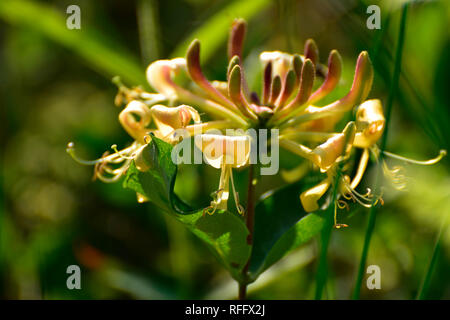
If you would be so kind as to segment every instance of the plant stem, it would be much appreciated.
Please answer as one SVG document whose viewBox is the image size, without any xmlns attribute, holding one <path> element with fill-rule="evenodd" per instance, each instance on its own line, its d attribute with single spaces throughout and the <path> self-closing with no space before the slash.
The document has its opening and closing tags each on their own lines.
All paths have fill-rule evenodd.
<svg viewBox="0 0 450 320">
<path fill-rule="evenodd" d="M 250 245 L 254 244 L 253 243 L 254 220 L 255 198 L 255 185 L 256 185 L 253 180 L 254 180 L 254 165 L 250 165 L 249 169 L 248 184 L 247 204 L 246 225 L 249 231 L 249 235 L 247 239 L 247 243 Z"/>
<path fill-rule="evenodd" d="M 409 3 L 407 2 L 403 5 L 396 51 L 394 65 L 393 77 L 389 94 L 386 106 L 386 127 L 381 142 L 380 150 L 381 150 L 379 159 L 375 184 L 375 193 L 378 193 L 380 176 L 382 172 L 383 152 L 385 149 L 392 107 L 395 96 L 397 92 L 401 67 L 402 56 L 406 23 L 407 11 Z M 366 231 L 363 248 L 359 265 L 357 277 L 352 297 L 352 299 L 359 299 L 362 281 L 363 279 L 366 263 L 372 235 L 375 227 L 376 217 L 376 207 L 374 202 L 372 204 L 369 215 L 369 219 Z"/>
<path fill-rule="evenodd" d="M 238 299 L 241 300 L 246 300 L 246 294 L 247 288 L 247 284 L 243 283 L 240 283 L 239 286 Z"/>
<path fill-rule="evenodd" d="M 334 218 L 335 202 L 337 195 L 338 187 L 342 169 L 340 164 L 337 169 L 335 181 L 333 185 L 332 196 L 332 201 L 328 211 L 330 211 L 325 218 L 325 224 L 323 229 L 321 233 L 320 244 L 319 262 L 318 263 L 316 278 L 316 288 L 314 300 L 320 300 L 322 297 L 323 291 L 326 285 L 328 274 L 328 267 L 327 256 L 328 248 L 334 223 Z"/>
<path fill-rule="evenodd" d="M 254 178 L 254 166 L 252 163 L 249 167 L 248 183 L 247 202 L 247 207 L 245 219 L 246 219 L 246 225 L 249 232 L 247 239 L 247 244 L 251 246 L 253 245 L 254 220 L 255 208 L 255 183 L 253 182 Z M 242 271 L 243 277 L 243 282 L 239 283 L 239 292 L 238 296 L 239 300 L 246 300 L 247 283 L 248 271 L 250 263 L 250 256 L 247 262 Z"/>
</svg>

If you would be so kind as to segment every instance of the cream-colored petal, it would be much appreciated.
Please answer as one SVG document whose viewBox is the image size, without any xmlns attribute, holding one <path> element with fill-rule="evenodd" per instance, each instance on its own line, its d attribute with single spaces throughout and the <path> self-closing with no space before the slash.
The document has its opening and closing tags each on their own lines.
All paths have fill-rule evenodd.
<svg viewBox="0 0 450 320">
<path fill-rule="evenodd" d="M 151 121 L 151 114 L 150 110 L 147 105 L 139 101 L 135 100 L 127 104 L 127 105 L 122 111 L 119 115 L 119 121 L 125 130 L 136 140 L 142 143 L 144 142 L 144 138 L 149 130 L 147 127 Z"/>
<path fill-rule="evenodd" d="M 173 87 L 175 86 L 174 77 L 179 74 L 182 70 L 186 71 L 186 60 L 183 58 L 176 58 L 169 60 L 158 60 L 149 65 L 146 72 L 147 79 L 150 85 L 156 90 L 160 93 L 164 94 L 168 99 L 172 99 L 176 98 L 176 89 Z"/>
<path fill-rule="evenodd" d="M 195 145 L 203 152 L 204 158 L 210 165 L 216 168 L 221 168 L 222 164 L 225 164 L 235 168 L 243 166 L 247 164 L 250 156 L 250 150 L 251 142 L 249 136 L 230 136 L 211 134 L 204 134 L 195 136 Z"/>
<path fill-rule="evenodd" d="M 381 137 L 383 133 L 385 125 L 385 119 L 382 106 L 381 101 L 377 99 L 368 100 L 359 106 L 356 115 L 356 121 L 357 127 L 361 129 L 361 131 L 356 133 L 354 144 L 356 147 L 365 148 L 369 148 L 378 141 Z"/>
<path fill-rule="evenodd" d="M 300 195 L 300 199 L 303 207 L 306 212 L 311 212 L 315 211 L 319 209 L 318 203 L 317 203 L 319 199 L 323 196 L 328 189 L 330 185 L 330 183 L 329 179 L 326 179 L 310 189 L 309 189 L 305 191 Z"/>
<path fill-rule="evenodd" d="M 164 137 L 172 133 L 175 129 L 185 128 L 193 119 L 195 123 L 200 123 L 200 115 L 195 109 L 190 106 L 185 105 L 181 105 L 177 107 L 169 107 L 162 105 L 154 105 L 150 110 L 156 125 L 160 134 Z"/>
</svg>

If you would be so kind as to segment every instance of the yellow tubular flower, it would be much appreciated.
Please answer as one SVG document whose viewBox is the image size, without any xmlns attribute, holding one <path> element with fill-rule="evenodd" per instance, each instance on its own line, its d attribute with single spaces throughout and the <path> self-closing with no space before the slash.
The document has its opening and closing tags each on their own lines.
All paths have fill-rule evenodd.
<svg viewBox="0 0 450 320">
<path fill-rule="evenodd" d="M 315 148 L 312 152 L 313 156 L 312 160 L 321 170 L 323 172 L 327 171 L 339 158 L 344 156 L 349 153 L 351 149 L 355 135 L 355 124 L 351 121 L 344 129 L 342 133 L 336 135 L 330 138 L 324 143 Z"/>
<path fill-rule="evenodd" d="M 196 110 L 190 106 L 185 105 L 181 105 L 177 107 L 167 107 L 163 105 L 154 105 L 150 110 L 158 130 L 155 134 L 165 141 L 173 144 L 173 143 L 177 142 L 175 137 L 172 137 L 171 134 L 177 129 L 186 128 L 192 119 L 196 124 L 201 122 L 200 116 L 197 110 Z"/>
<path fill-rule="evenodd" d="M 222 210 L 226 210 L 229 196 L 229 181 L 230 179 L 237 209 L 240 214 L 245 213 L 242 207 L 239 203 L 238 195 L 235 190 L 232 172 L 232 168 L 237 168 L 245 166 L 249 162 L 251 141 L 249 136 L 229 136 L 210 134 L 202 134 L 195 137 L 195 144 L 203 153 L 204 159 L 212 166 L 217 169 L 221 169 L 221 173 L 219 187 L 215 194 L 215 199 L 211 202 L 211 206 L 204 211 L 213 214 L 217 209 Z"/>
<path fill-rule="evenodd" d="M 306 212 L 311 212 L 315 211 L 319 209 L 318 203 L 317 203 L 319 199 L 323 196 L 330 186 L 331 183 L 329 177 L 321 182 L 317 185 L 301 193 L 300 198 L 303 207 Z"/>
<path fill-rule="evenodd" d="M 381 101 L 377 99 L 368 100 L 363 103 L 358 107 L 356 115 L 356 123 L 357 127 L 362 129 L 361 131 L 356 133 L 355 139 L 354 143 L 355 147 L 364 148 L 369 148 L 377 142 L 381 137 L 383 133 L 385 125 L 385 120 L 382 107 Z"/>
<path fill-rule="evenodd" d="M 278 129 L 280 134 L 271 134 L 271 140 L 267 145 L 267 154 L 273 154 L 275 144 L 272 140 L 278 138 L 279 146 L 305 159 L 296 169 L 284 174 L 288 183 L 301 179 L 312 166 L 326 174 L 326 179 L 315 186 L 301 193 L 300 200 L 305 211 L 311 212 L 319 209 L 319 200 L 334 183 L 338 194 L 335 200 L 335 221 L 337 208 L 347 207 L 345 200 L 352 200 L 368 208 L 382 198 L 369 190 L 360 194 L 356 189 L 362 180 L 372 154 L 376 161 L 380 161 L 385 173 L 400 189 L 405 186 L 404 177 L 398 167 L 390 169 L 383 158 L 389 157 L 398 161 L 424 165 L 434 164 L 445 156 L 446 151 L 442 150 L 439 156 L 433 159 L 421 161 L 406 158 L 378 149 L 377 142 L 382 137 L 386 124 L 381 101 L 376 99 L 367 100 L 373 83 L 374 71 L 368 53 L 364 51 L 360 53 L 357 59 L 352 83 L 348 93 L 336 100 L 330 102 L 329 95 L 339 84 L 343 71 L 341 55 L 335 50 L 330 51 L 327 66 L 320 64 L 318 46 L 309 38 L 305 43 L 303 55 L 274 51 L 261 52 L 259 59 L 263 68 L 260 92 L 251 92 L 252 85 L 248 83 L 242 54 L 247 27 L 245 21 L 238 19 L 233 22 L 228 43 L 228 64 L 225 82 L 207 78 L 208 73 L 202 70 L 200 40 L 194 40 L 188 48 L 185 57 L 151 62 L 146 71 L 146 78 L 155 92 L 146 92 L 140 87 L 126 88 L 117 77 L 113 81 L 120 88 L 116 98 L 116 106 L 127 105 L 119 114 L 119 121 L 126 131 L 134 140 L 130 146 L 119 151 L 116 146 L 112 146 L 113 153 L 105 152 L 101 158 L 87 162 L 76 156 L 73 142 L 68 144 L 67 151 L 75 160 L 83 164 L 95 165 L 94 177 L 106 182 L 114 182 L 124 175 L 133 161 L 139 171 L 150 171 L 152 161 L 147 161 L 148 153 L 143 151 L 150 139 L 150 134 L 175 146 L 184 136 L 193 136 L 196 147 L 200 149 L 206 162 L 213 167 L 221 170 L 219 186 L 210 205 L 204 212 L 212 215 L 216 210 L 226 210 L 231 187 L 239 214 L 244 213 L 234 186 L 232 169 L 246 166 L 250 160 L 251 136 L 227 136 L 220 133 L 227 129 L 251 130 L 268 129 Z M 348 176 L 351 162 L 347 164 L 353 147 L 362 148 L 362 154 L 353 179 Z M 348 122 L 342 132 L 336 132 L 336 125 L 356 108 L 356 121 Z M 212 121 L 201 123 L 200 111 L 203 117 Z M 144 196 L 138 194 L 138 202 L 146 201 Z M 207 134 L 214 128 L 219 134 Z M 263 141 L 253 141 L 260 147 Z"/>
</svg>

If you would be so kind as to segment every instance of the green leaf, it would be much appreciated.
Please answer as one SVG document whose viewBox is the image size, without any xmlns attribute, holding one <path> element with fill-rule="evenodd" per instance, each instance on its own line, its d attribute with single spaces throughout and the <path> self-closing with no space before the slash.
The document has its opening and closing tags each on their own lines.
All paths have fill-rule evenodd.
<svg viewBox="0 0 450 320">
<path fill-rule="evenodd" d="M 143 150 L 143 159 L 150 168 L 144 172 L 138 170 L 133 162 L 129 168 L 123 186 L 142 194 L 163 210 L 173 216 L 207 244 L 222 265 L 226 267 L 237 281 L 242 281 L 242 271 L 250 255 L 250 247 L 247 243 L 248 230 L 241 217 L 227 211 L 217 212 L 212 215 L 203 215 L 203 209 L 193 209 L 177 197 L 173 190 L 177 172 L 177 167 L 172 161 L 171 156 L 172 146 L 154 136 L 151 141 Z"/>
<path fill-rule="evenodd" d="M 118 75 L 131 84 L 146 84 L 144 73 L 136 58 L 116 44 L 112 45 L 106 45 L 105 36 L 96 34 L 86 25 L 84 25 L 82 19 L 81 30 L 69 30 L 66 26 L 66 18 L 68 17 L 63 10 L 57 10 L 48 5 L 36 2 L 21 0 L 2 0 L 0 3 L 0 18 L 13 25 L 28 28 L 40 33 L 49 39 L 65 47 L 78 55 L 84 59 L 96 70 L 109 77 Z"/>
<path fill-rule="evenodd" d="M 299 194 L 301 190 L 299 184 L 294 184 L 279 190 L 257 204 L 255 217 L 254 242 L 249 270 L 251 280 L 255 280 L 264 271 L 284 256 L 290 251 L 307 242 L 321 230 L 324 224 L 324 219 L 321 212 L 315 213 L 308 213 L 304 211 L 299 199 Z"/>
<path fill-rule="evenodd" d="M 165 211 L 170 212 L 174 211 L 178 213 L 183 213 L 189 209 L 186 205 L 179 200 L 173 192 L 177 170 L 177 166 L 172 162 L 171 157 L 172 146 L 153 136 L 152 142 L 145 147 L 142 152 L 143 159 L 150 169 L 144 172 L 138 170 L 134 162 L 131 164 L 124 181 L 123 186 L 131 189 L 145 196 L 153 203 Z M 178 205 L 182 206 L 179 209 Z"/>
</svg>

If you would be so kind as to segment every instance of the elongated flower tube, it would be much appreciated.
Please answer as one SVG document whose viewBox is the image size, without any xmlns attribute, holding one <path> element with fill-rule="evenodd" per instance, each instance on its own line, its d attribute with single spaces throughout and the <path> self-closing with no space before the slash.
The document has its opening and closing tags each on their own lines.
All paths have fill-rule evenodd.
<svg viewBox="0 0 450 320">
<path fill-rule="evenodd" d="M 178 129 L 186 128 L 189 123 L 193 120 L 196 124 L 200 123 L 200 116 L 197 110 L 190 106 L 185 105 L 181 105 L 177 107 L 167 107 L 163 105 L 154 105 L 150 110 L 152 116 L 158 129 L 155 134 L 162 139 L 172 144 L 176 142 L 176 138 L 172 134 Z"/>
<path fill-rule="evenodd" d="M 313 156 L 313 162 L 324 172 L 328 170 L 340 157 L 345 157 L 351 149 L 355 135 L 356 126 L 352 121 L 344 128 L 343 132 L 330 138 L 324 143 L 315 148 L 312 152 Z"/>
<path fill-rule="evenodd" d="M 243 209 L 239 202 L 239 198 L 234 186 L 232 168 L 239 168 L 246 165 L 249 162 L 251 142 L 249 136 L 229 136 L 210 134 L 203 134 L 195 137 L 195 144 L 203 153 L 204 159 L 212 166 L 217 169 L 221 169 L 219 187 L 215 194 L 214 199 L 211 203 L 211 205 L 205 212 L 212 214 L 217 210 L 226 210 L 229 196 L 229 185 L 230 179 L 235 200 L 236 206 L 239 213 L 243 214 Z"/>
<path fill-rule="evenodd" d="M 354 139 L 356 128 L 354 122 L 349 122 L 342 132 L 334 135 L 329 138 L 323 143 L 313 149 L 312 150 L 305 146 L 283 137 L 280 141 L 280 145 L 286 149 L 310 161 L 319 167 L 322 172 L 326 172 L 334 164 L 341 158 L 346 156 L 350 152 Z"/>
</svg>

